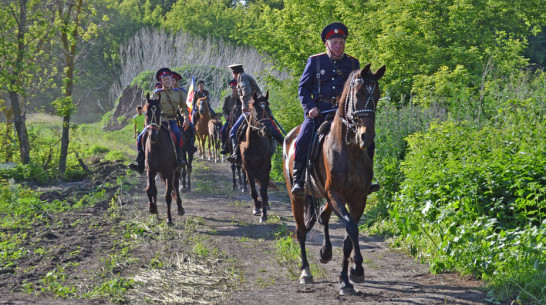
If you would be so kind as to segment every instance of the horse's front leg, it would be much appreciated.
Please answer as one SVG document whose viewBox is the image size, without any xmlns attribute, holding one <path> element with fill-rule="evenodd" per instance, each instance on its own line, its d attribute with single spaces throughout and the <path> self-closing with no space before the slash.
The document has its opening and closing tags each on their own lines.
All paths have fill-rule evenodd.
<svg viewBox="0 0 546 305">
<path fill-rule="evenodd" d="M 242 188 L 241 190 L 242 192 L 246 192 L 248 191 L 247 186 L 247 175 L 245 171 L 240 168 L 240 165 L 238 168 L 240 169 L 239 171 L 239 177 L 241 186 L 242 184 Z M 241 182 L 241 178 L 242 176 L 242 180 Z"/>
<path fill-rule="evenodd" d="M 181 170 L 175 170 L 174 176 L 173 195 L 176 201 L 178 210 L 178 214 L 179 216 L 183 216 L 185 214 L 185 210 L 182 206 L 182 202 L 179 190 L 179 184 L 181 172 Z"/>
<path fill-rule="evenodd" d="M 262 205 L 258 198 L 258 195 L 255 184 L 255 180 L 254 173 L 248 173 L 247 171 L 247 177 L 248 181 L 251 191 L 251 196 L 254 202 L 255 208 L 254 206 L 253 213 L 256 216 L 260 216 L 261 212 Z"/>
<path fill-rule="evenodd" d="M 165 195 L 165 200 L 167 204 L 167 217 L 168 223 L 167 221 L 168 226 L 173 224 L 172 220 L 171 209 L 171 205 L 173 194 L 173 174 L 169 175 L 171 176 L 165 179 L 165 190 L 166 188 Z"/>
<path fill-rule="evenodd" d="M 350 280 L 356 283 L 360 283 L 364 282 L 365 275 L 363 265 L 363 258 L 362 256 L 358 238 L 358 224 L 360 220 L 364 210 L 366 203 L 366 197 L 364 197 L 364 201 L 352 202 L 348 204 L 350 211 L 351 218 L 352 218 L 357 226 L 356 237 L 351 239 L 353 247 L 353 255 L 354 267 L 350 267 L 349 274 Z"/>
<path fill-rule="evenodd" d="M 155 182 L 156 172 L 149 169 L 148 168 L 147 177 L 147 184 L 146 193 L 148 197 L 149 201 L 149 212 L 152 214 L 156 214 L 158 213 L 157 208 L 157 189 L 155 185 Z"/>
<path fill-rule="evenodd" d="M 296 197 L 291 195 L 290 197 L 293 215 L 296 222 L 296 235 L 300 246 L 301 262 L 301 268 L 300 266 L 301 273 L 300 280 L 300 284 L 309 284 L 313 283 L 313 277 L 310 270 L 309 264 L 307 259 L 305 243 L 308 230 L 305 225 L 304 214 L 304 197 Z"/>
<path fill-rule="evenodd" d="M 343 252 L 342 269 L 339 277 L 340 285 L 340 295 L 351 294 L 355 294 L 356 292 L 353 285 L 350 283 L 348 269 L 350 257 L 354 247 L 355 253 L 354 258 L 354 262 L 357 267 L 355 270 L 354 281 L 357 282 L 362 282 L 364 278 L 362 264 L 363 260 L 358 242 L 358 225 L 349 213 L 344 204 L 344 200 L 336 194 L 331 194 L 330 202 L 332 203 L 332 207 L 341 220 L 345 227 L 346 231 L 346 236 L 343 245 Z M 357 274 L 360 270 L 362 271 L 361 275 Z"/>
<path fill-rule="evenodd" d="M 261 177 L 260 193 L 261 199 L 261 209 L 262 211 L 260 219 L 260 223 L 266 222 L 267 220 L 268 197 L 267 188 L 268 188 L 269 180 L 269 172 L 268 172 L 262 176 L 264 176 L 265 177 Z"/>
<path fill-rule="evenodd" d="M 320 218 L 320 222 L 323 226 L 323 233 L 324 237 L 322 247 L 319 252 L 319 261 L 324 264 L 328 263 L 332 258 L 332 245 L 330 240 L 329 231 L 329 221 L 332 211 L 331 205 L 328 201 L 321 211 L 319 216 Z"/>
</svg>

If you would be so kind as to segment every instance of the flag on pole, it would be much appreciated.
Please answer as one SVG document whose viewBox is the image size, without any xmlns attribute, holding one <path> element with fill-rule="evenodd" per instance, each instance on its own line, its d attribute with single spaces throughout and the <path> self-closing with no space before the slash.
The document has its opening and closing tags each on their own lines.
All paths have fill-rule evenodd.
<svg viewBox="0 0 546 305">
<path fill-rule="evenodd" d="M 190 87 L 189 86 L 186 102 L 186 104 L 188 108 L 190 115 L 190 120 L 191 118 L 192 109 L 192 105 L 194 94 L 194 77 L 192 77 L 192 81 Z"/>
</svg>

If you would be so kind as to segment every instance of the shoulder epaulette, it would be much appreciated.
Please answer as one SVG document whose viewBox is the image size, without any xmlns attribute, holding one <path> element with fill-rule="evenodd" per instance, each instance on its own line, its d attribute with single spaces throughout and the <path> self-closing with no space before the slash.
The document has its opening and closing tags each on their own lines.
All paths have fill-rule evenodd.
<svg viewBox="0 0 546 305">
<path fill-rule="evenodd" d="M 155 93 L 156 93 L 160 91 L 163 91 L 165 89 L 156 89 L 152 92 Z"/>
<path fill-rule="evenodd" d="M 346 57 L 351 58 L 357 60 L 356 58 L 346 53 L 345 52 L 345 56 L 348 56 Z"/>
<path fill-rule="evenodd" d="M 311 57 L 315 57 L 320 56 L 325 54 L 327 53 L 324 52 L 316 54 L 309 56 Z"/>
</svg>

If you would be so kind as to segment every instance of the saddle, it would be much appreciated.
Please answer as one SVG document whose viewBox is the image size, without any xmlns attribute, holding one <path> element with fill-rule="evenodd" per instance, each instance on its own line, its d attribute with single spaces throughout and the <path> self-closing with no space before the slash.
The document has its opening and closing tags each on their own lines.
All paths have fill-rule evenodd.
<svg viewBox="0 0 546 305">
<path fill-rule="evenodd" d="M 314 134 L 313 138 L 311 142 L 311 146 L 309 152 L 309 160 L 311 164 L 317 159 L 322 149 L 322 144 L 324 141 L 325 136 L 329 133 L 331 125 L 331 119 L 327 118 L 320 126 Z"/>
<path fill-rule="evenodd" d="M 240 143 L 245 140 L 246 140 L 246 128 L 248 127 L 248 123 L 246 119 L 245 119 L 237 131 L 236 136 L 237 142 Z"/>
</svg>

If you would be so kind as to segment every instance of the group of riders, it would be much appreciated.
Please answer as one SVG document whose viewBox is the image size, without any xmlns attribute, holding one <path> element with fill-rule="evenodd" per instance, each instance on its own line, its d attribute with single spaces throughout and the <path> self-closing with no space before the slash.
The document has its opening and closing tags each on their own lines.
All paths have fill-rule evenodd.
<svg viewBox="0 0 546 305">
<path fill-rule="evenodd" d="M 338 107 L 338 103 L 336 99 L 341 93 L 349 74 L 356 69 L 360 69 L 360 64 L 357 59 L 345 53 L 345 45 L 348 34 L 348 29 L 343 23 L 335 22 L 324 27 L 321 33 L 321 38 L 326 48 L 325 52 L 310 56 L 300 79 L 298 93 L 304 114 L 304 119 L 296 140 L 296 148 L 293 169 L 293 184 L 291 192 L 294 196 L 304 196 L 305 174 L 308 161 L 309 148 L 314 134 L 322 122 L 326 119 L 323 113 Z M 190 140 L 190 149 L 195 153 L 195 132 L 194 128 L 199 116 L 195 106 L 196 100 L 205 97 L 209 98 L 209 93 L 204 88 L 204 82 L 198 82 L 199 89 L 194 94 L 191 121 L 189 111 L 185 104 L 186 93 L 180 86 L 181 75 L 167 68 L 162 68 L 156 72 L 157 85 L 152 98 L 160 100 L 162 112 L 162 121 L 167 122 L 176 139 L 176 149 L 179 166 L 184 166 L 185 162 L 182 155 L 181 132 L 185 132 Z M 238 162 L 237 150 L 238 146 L 237 139 L 238 130 L 247 120 L 249 110 L 248 105 L 254 92 L 259 96 L 263 94 L 253 77 L 244 72 L 243 64 L 234 64 L 227 67 L 231 69 L 233 78 L 229 83 L 231 94 L 225 97 L 222 112 L 226 119 L 238 118 L 229 131 L 228 122 L 221 128 L 222 148 L 221 154 L 227 154 L 229 150 L 229 139 L 232 145 L 232 155 L 227 158 L 230 163 Z M 146 131 L 146 126 L 138 136 L 137 147 L 138 154 L 135 162 L 130 164 L 129 167 L 140 172 L 144 171 L 144 151 L 142 147 L 142 138 Z M 282 146 L 284 138 L 275 123 L 274 118 L 270 112 L 270 121 L 273 138 Z M 373 163 L 375 143 L 367 148 L 368 154 Z M 372 184 L 369 191 L 378 191 L 379 184 Z"/>
</svg>

